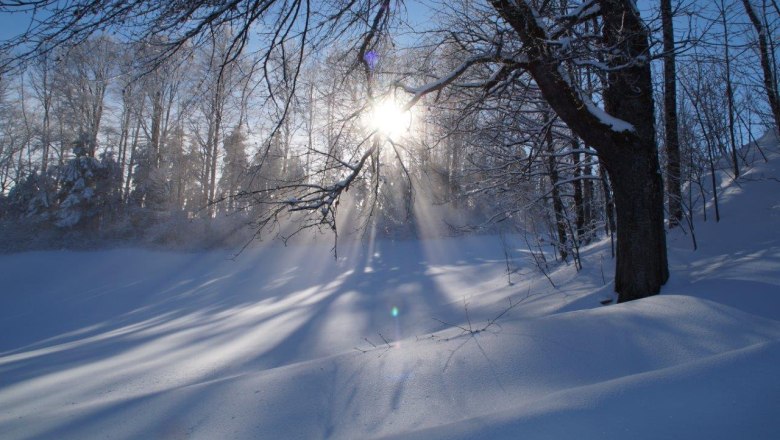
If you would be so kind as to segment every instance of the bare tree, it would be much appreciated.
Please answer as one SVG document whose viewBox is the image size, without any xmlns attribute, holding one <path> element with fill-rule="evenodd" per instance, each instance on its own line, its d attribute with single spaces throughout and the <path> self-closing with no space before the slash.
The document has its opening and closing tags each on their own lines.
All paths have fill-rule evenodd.
<svg viewBox="0 0 780 440">
<path fill-rule="evenodd" d="M 720 0 L 719 7 L 721 22 L 723 30 L 724 61 L 726 92 L 728 107 L 728 119 L 729 135 L 734 178 L 738 178 L 740 174 L 737 152 L 737 144 L 735 136 L 736 129 L 735 114 L 735 106 L 734 87 L 732 77 L 729 26 L 727 19 L 727 8 L 723 0 Z"/>
<path fill-rule="evenodd" d="M 112 41 L 106 37 L 99 37 L 84 42 L 67 50 L 63 49 L 57 53 L 58 66 L 55 81 L 57 85 L 55 91 L 58 99 L 67 106 L 71 120 L 77 132 L 76 137 L 85 136 L 88 157 L 94 157 L 98 146 L 98 136 L 104 112 L 104 102 L 109 82 L 113 74 L 116 52 Z"/>
<path fill-rule="evenodd" d="M 32 88 L 40 104 L 43 113 L 40 130 L 41 152 L 41 163 L 40 168 L 42 175 L 47 173 L 51 142 L 51 116 L 53 109 L 53 95 L 52 72 L 53 68 L 50 54 L 42 54 L 36 61 L 30 74 Z"/>
</svg>

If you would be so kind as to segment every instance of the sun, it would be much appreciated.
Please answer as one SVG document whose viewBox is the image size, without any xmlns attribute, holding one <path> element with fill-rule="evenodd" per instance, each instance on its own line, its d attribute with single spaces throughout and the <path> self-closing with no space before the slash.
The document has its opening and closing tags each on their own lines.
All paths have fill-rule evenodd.
<svg viewBox="0 0 780 440">
<path fill-rule="evenodd" d="M 410 132 L 412 120 L 412 115 L 410 111 L 404 109 L 402 105 L 392 98 L 387 98 L 375 104 L 370 113 L 367 123 L 368 127 L 391 140 L 397 140 L 406 135 Z"/>
</svg>

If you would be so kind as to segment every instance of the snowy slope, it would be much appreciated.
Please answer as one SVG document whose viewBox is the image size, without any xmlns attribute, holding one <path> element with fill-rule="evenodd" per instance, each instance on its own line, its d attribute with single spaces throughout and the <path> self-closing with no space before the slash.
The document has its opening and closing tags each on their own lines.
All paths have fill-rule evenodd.
<svg viewBox="0 0 780 440">
<path fill-rule="evenodd" d="M 708 205 L 708 222 L 702 222 L 699 213 L 694 228 L 700 251 L 692 252 L 691 238 L 677 232 L 669 236 L 671 268 L 682 275 L 673 277 L 663 292 L 692 294 L 736 307 L 758 315 L 780 320 L 780 224 L 780 149 L 777 138 L 767 133 L 758 142 L 770 161 L 766 164 L 756 148 L 749 148 L 744 152 L 755 162 L 736 183 L 727 173 L 720 174 L 719 185 L 721 220 L 717 223 L 713 222 L 714 212 L 712 201 Z"/>
<path fill-rule="evenodd" d="M 703 438 L 780 438 L 780 377 L 780 198 L 780 152 L 766 144 L 773 161 L 755 164 L 738 186 L 723 179 L 722 221 L 695 224 L 700 250 L 692 252 L 690 237 L 677 230 L 669 235 L 672 278 L 660 297 L 604 307 L 598 301 L 609 295 L 612 266 L 606 241 L 585 248 L 585 270 L 577 274 L 573 267 L 561 266 L 550 275 L 557 288 L 529 264 L 507 283 L 505 254 L 498 237 L 375 243 L 343 247 L 335 261 L 328 245 L 254 248 L 233 261 L 229 253 L 173 253 L 126 249 L 96 252 L 39 252 L 0 256 L 0 439 L 166 438 L 236 439 L 323 438 L 509 438 Z M 508 307 L 510 296 L 516 306 L 483 332 L 469 334 L 456 326 L 478 330 Z M 516 264 L 528 263 L 519 246 L 511 252 Z"/>
</svg>

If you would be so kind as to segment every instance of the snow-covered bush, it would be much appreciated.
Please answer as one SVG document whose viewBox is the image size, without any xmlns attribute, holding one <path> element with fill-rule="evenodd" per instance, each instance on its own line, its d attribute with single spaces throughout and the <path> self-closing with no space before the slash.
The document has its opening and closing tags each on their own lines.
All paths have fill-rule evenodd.
<svg viewBox="0 0 780 440">
<path fill-rule="evenodd" d="M 12 188 L 7 197 L 7 210 L 6 215 L 28 221 L 37 222 L 44 221 L 49 218 L 56 186 L 56 181 L 54 173 L 41 174 L 33 172 Z"/>
</svg>

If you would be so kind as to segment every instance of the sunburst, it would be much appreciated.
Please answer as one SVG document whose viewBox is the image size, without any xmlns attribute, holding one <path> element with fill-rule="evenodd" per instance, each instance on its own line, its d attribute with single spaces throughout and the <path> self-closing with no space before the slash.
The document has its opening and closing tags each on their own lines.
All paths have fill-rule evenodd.
<svg viewBox="0 0 780 440">
<path fill-rule="evenodd" d="M 387 98 L 380 101 L 373 106 L 368 117 L 367 125 L 371 130 L 375 130 L 381 135 L 393 140 L 397 140 L 409 134 L 411 130 L 412 122 L 412 116 L 411 111 L 407 110 L 397 101 L 391 98 Z"/>
</svg>

